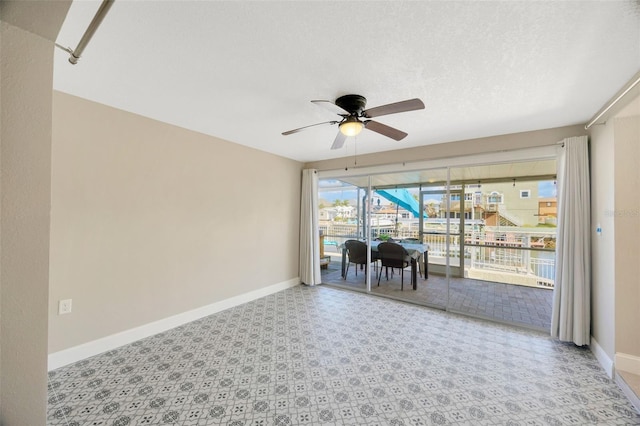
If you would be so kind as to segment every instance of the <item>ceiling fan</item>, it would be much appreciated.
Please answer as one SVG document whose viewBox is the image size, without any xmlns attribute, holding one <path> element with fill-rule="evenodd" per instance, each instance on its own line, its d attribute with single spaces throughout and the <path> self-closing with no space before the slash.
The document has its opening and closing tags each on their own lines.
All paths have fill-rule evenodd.
<svg viewBox="0 0 640 426">
<path fill-rule="evenodd" d="M 421 100 L 417 98 L 384 105 L 365 110 L 366 98 L 360 95 L 351 94 L 340 97 L 334 102 L 323 100 L 313 100 L 310 102 L 328 109 L 342 117 L 342 119 L 319 123 L 283 132 L 282 135 L 289 135 L 311 127 L 328 124 L 331 125 L 339 124 L 339 131 L 330 149 L 338 149 L 342 147 L 347 137 L 359 134 L 363 128 L 373 131 L 398 141 L 407 136 L 407 133 L 381 123 L 368 119 L 385 115 L 422 109 L 426 108 Z"/>
</svg>

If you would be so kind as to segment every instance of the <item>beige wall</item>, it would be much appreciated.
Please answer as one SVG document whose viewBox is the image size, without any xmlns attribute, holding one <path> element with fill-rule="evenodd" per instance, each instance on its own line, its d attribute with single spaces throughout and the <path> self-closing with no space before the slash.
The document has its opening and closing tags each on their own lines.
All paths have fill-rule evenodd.
<svg viewBox="0 0 640 426">
<path fill-rule="evenodd" d="M 53 129 L 49 349 L 52 353 L 248 292 L 296 278 L 298 273 L 300 188 L 303 164 L 61 93 L 55 91 L 53 100 L 54 118 Z M 67 298 L 73 299 L 73 313 L 57 316 L 57 302 Z"/>
<path fill-rule="evenodd" d="M 4 2 L 0 3 L 0 121 L 0 219 L 0 294 L 0 425 L 44 425 L 46 421 L 47 391 L 47 323 L 49 236 L 52 72 L 54 40 L 71 2 Z"/>
<path fill-rule="evenodd" d="M 614 364 L 617 370 L 640 372 L 640 334 L 637 327 L 640 322 L 640 265 L 637 260 L 640 249 L 640 199 L 637 195 L 640 178 L 640 98 L 635 94 L 635 98 L 628 96 L 623 101 L 628 107 L 618 109 L 618 113 L 603 123 L 591 127 L 592 217 L 592 270 L 593 274 L 592 321 L 592 334 L 601 348 Z M 603 234 L 596 236 L 595 227 L 599 224 Z"/>
<path fill-rule="evenodd" d="M 640 185 L 640 116 L 616 118 L 614 124 L 615 145 L 614 149 L 615 167 L 615 207 L 614 211 L 615 233 L 615 339 L 617 358 L 622 354 L 626 356 L 640 357 L 640 333 L 637 328 L 640 323 L 640 263 L 637 258 L 640 251 L 640 198 L 637 193 Z M 617 368 L 627 370 L 616 360 Z M 640 365 L 635 366 L 640 369 Z"/>
<path fill-rule="evenodd" d="M 610 360 L 613 361 L 615 354 L 615 341 L 614 337 L 615 323 L 615 284 L 616 280 L 615 267 L 615 230 L 614 217 L 612 213 L 614 205 L 614 143 L 613 124 L 597 125 L 591 128 L 590 147 L 591 192 L 592 256 L 592 335 Z M 594 230 L 599 224 L 603 230 L 599 237 Z"/>
<path fill-rule="evenodd" d="M 426 160 L 430 160 L 496 152 L 543 146 L 555 143 L 568 137 L 586 135 L 583 125 L 564 127 L 483 138 L 396 150 L 364 155 L 357 157 L 357 167 L 363 167 Z M 306 163 L 304 168 L 315 168 L 319 170 L 337 170 L 345 168 L 345 158 Z M 353 168 L 353 164 L 349 162 L 348 167 Z M 352 157 L 347 161 L 353 161 Z"/>
</svg>

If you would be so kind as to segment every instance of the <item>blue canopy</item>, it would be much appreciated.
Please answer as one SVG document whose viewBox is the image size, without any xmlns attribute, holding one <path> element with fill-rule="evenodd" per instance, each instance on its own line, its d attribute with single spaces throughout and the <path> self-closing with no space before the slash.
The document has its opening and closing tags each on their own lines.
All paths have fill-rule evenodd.
<svg viewBox="0 0 640 426">
<path fill-rule="evenodd" d="M 418 201 L 410 194 L 408 190 L 404 189 L 389 189 L 385 190 L 375 190 L 376 193 L 395 204 L 403 208 L 412 213 L 414 217 L 419 217 L 419 210 L 420 210 Z"/>
</svg>

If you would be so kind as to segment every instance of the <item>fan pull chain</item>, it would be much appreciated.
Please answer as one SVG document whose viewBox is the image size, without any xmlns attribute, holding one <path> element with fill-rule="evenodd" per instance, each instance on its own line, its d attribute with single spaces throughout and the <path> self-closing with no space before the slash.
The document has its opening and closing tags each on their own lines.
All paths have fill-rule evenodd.
<svg viewBox="0 0 640 426">
<path fill-rule="evenodd" d="M 344 145 L 345 153 L 345 171 L 348 171 L 348 147 L 349 141 L 347 140 Z M 357 137 L 353 137 L 354 151 L 354 167 L 357 167 Z"/>
<path fill-rule="evenodd" d="M 357 137 L 354 137 L 354 167 L 358 166 L 357 165 Z"/>
<path fill-rule="evenodd" d="M 345 154 L 344 159 L 345 157 L 345 171 L 348 171 L 348 141 L 346 141 L 344 145 Z"/>
</svg>

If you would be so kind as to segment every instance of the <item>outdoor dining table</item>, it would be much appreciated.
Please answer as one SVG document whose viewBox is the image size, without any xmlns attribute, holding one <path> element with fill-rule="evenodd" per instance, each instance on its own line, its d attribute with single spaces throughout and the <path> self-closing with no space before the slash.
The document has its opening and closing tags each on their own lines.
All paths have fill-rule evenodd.
<svg viewBox="0 0 640 426">
<path fill-rule="evenodd" d="M 424 268 L 424 280 L 428 278 L 428 244 L 412 243 L 408 243 L 394 242 L 404 247 L 411 259 L 411 281 L 413 289 L 417 290 L 417 263 L 421 256 L 422 256 Z M 341 267 L 342 275 L 343 279 L 346 275 L 347 251 L 344 243 L 340 245 L 342 256 L 342 262 Z M 371 244 L 371 250 L 377 253 L 378 244 L 383 241 L 373 241 Z"/>
</svg>

